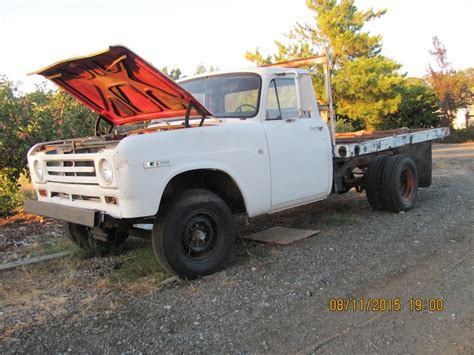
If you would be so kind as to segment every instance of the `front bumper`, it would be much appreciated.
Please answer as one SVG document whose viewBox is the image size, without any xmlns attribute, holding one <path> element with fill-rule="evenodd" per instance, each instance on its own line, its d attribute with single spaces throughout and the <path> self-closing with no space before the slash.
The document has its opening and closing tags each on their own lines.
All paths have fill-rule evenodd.
<svg viewBox="0 0 474 355">
<path fill-rule="evenodd" d="M 79 208 L 32 200 L 26 200 L 24 208 L 26 212 L 39 215 L 53 218 L 65 221 L 90 227 L 94 227 L 99 225 L 101 216 L 100 212 L 96 210 L 83 209 Z"/>
</svg>

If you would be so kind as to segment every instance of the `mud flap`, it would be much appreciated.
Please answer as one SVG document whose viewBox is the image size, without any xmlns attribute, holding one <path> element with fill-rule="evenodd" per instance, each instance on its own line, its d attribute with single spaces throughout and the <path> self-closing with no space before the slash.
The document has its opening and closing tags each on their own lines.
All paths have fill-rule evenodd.
<svg viewBox="0 0 474 355">
<path fill-rule="evenodd" d="M 418 186 L 424 188 L 431 186 L 432 180 L 432 142 L 430 141 L 404 146 L 393 149 L 394 154 L 403 154 L 409 156 L 414 162 L 417 168 L 418 176 Z"/>
</svg>

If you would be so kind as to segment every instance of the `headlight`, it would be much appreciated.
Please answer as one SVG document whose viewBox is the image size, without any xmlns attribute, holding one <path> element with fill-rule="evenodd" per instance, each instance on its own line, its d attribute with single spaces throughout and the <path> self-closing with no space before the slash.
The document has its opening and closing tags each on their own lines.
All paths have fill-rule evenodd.
<svg viewBox="0 0 474 355">
<path fill-rule="evenodd" d="M 35 160 L 33 163 L 33 171 L 35 176 L 38 181 L 43 181 L 44 175 L 44 173 L 42 165 L 39 160 Z"/>
<path fill-rule="evenodd" d="M 113 168 L 111 163 L 107 160 L 106 159 L 102 159 L 99 163 L 99 171 L 102 178 L 107 185 L 111 184 L 113 180 Z"/>
</svg>

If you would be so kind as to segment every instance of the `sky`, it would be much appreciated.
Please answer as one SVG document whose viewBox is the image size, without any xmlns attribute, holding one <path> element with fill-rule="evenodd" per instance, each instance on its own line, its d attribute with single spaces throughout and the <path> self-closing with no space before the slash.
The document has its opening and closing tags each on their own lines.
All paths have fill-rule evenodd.
<svg viewBox="0 0 474 355">
<path fill-rule="evenodd" d="M 217 66 L 221 69 L 245 68 L 254 65 L 245 59 L 245 52 L 259 47 L 262 53 L 269 54 L 276 52 L 275 39 L 283 39 L 296 22 L 311 23 L 313 17 L 304 0 L 122 0 L 0 0 L 0 75 L 6 75 L 10 80 L 21 81 L 23 91 L 32 90 L 42 79 L 37 76 L 27 76 L 26 74 L 62 59 L 93 53 L 115 44 L 125 45 L 157 67 L 180 68 L 185 75 L 192 75 L 198 64 Z M 429 52 L 432 36 L 437 35 L 448 49 L 448 58 L 456 70 L 474 66 L 474 48 L 472 44 L 474 4 L 472 0 L 354 0 L 358 9 L 387 9 L 386 15 L 369 23 L 366 28 L 373 34 L 383 35 L 383 53 L 403 65 L 401 71 L 411 76 L 423 76 L 430 60 Z"/>
</svg>

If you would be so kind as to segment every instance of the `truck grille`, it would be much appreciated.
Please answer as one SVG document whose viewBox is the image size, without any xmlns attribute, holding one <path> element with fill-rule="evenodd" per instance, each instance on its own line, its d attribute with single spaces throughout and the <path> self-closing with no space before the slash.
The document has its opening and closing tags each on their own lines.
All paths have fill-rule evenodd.
<svg viewBox="0 0 474 355">
<path fill-rule="evenodd" d="M 45 164 L 47 176 L 47 180 L 52 182 L 72 184 L 86 184 L 97 185 L 98 183 L 96 172 L 93 160 L 87 159 L 66 159 L 58 157 L 49 157 L 45 159 Z"/>
</svg>

